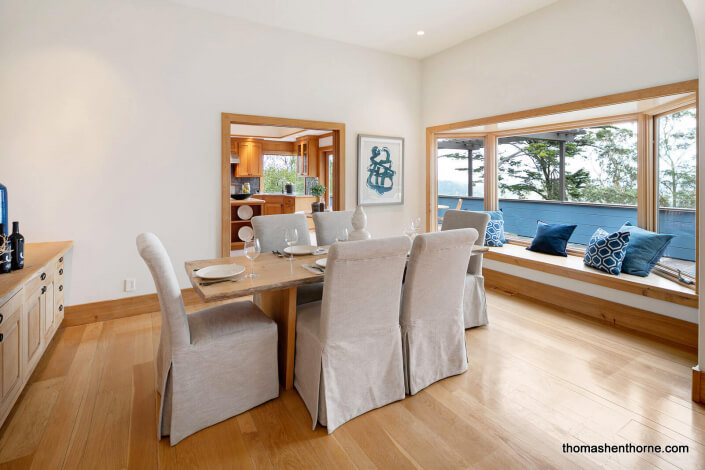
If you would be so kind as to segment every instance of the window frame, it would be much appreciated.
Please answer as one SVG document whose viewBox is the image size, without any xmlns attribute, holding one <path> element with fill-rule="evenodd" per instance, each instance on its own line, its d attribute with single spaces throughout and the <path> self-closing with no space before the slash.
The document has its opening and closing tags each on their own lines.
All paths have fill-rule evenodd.
<svg viewBox="0 0 705 470">
<path fill-rule="evenodd" d="M 438 231 L 437 214 L 438 195 L 436 140 L 450 138 L 485 138 L 484 209 L 488 211 L 498 210 L 499 205 L 497 148 L 499 137 L 563 130 L 602 125 L 637 121 L 637 225 L 647 230 L 656 231 L 658 219 L 658 155 L 656 149 L 656 126 L 658 117 L 695 106 L 697 114 L 698 90 L 698 80 L 683 82 L 585 100 L 467 121 L 426 128 L 427 160 L 427 231 Z M 495 132 L 453 132 L 454 130 L 482 125 L 495 124 L 523 119 L 605 106 L 679 94 L 692 94 L 669 103 L 634 113 L 606 117 L 527 127 Z M 696 208 L 696 271 L 699 263 L 699 251 L 698 246 L 699 234 L 698 225 L 699 215 Z M 529 246 L 529 240 L 510 238 L 510 243 Z M 568 254 L 582 256 L 585 251 L 569 247 Z M 699 115 L 696 115 L 696 142 L 699 129 Z M 696 191 L 696 207 L 701 195 Z M 699 175 L 696 171 L 696 189 L 699 183 Z M 699 149 L 696 145 L 696 159 L 699 159 Z"/>
</svg>

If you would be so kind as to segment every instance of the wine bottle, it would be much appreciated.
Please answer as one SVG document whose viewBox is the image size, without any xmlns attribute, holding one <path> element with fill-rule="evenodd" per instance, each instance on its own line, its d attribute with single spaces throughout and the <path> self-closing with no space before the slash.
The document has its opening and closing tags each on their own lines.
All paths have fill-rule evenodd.
<svg viewBox="0 0 705 470">
<path fill-rule="evenodd" d="M 11 272 L 11 246 L 9 241 L 9 237 L 5 234 L 5 229 L 4 224 L 0 224 L 0 274 L 7 273 Z"/>
<path fill-rule="evenodd" d="M 13 231 L 9 238 L 12 252 L 11 253 L 11 269 L 14 270 L 22 269 L 24 266 L 24 247 L 25 241 L 23 236 L 19 232 L 19 221 L 13 221 Z"/>
</svg>

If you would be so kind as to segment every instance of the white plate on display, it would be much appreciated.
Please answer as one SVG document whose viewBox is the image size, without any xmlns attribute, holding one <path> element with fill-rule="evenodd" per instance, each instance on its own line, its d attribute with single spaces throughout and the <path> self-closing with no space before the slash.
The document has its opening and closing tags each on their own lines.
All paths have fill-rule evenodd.
<svg viewBox="0 0 705 470">
<path fill-rule="evenodd" d="M 318 250 L 318 246 L 302 245 L 293 245 L 295 246 L 285 248 L 283 251 L 284 253 L 296 255 L 310 255 Z"/>
<path fill-rule="evenodd" d="M 326 268 L 327 260 L 327 258 L 323 258 L 321 259 L 317 259 L 315 262 L 316 265 L 323 268 Z"/>
<path fill-rule="evenodd" d="M 241 227 L 238 231 L 238 237 L 243 241 L 247 241 L 252 239 L 254 234 L 253 229 L 249 226 L 246 225 Z"/>
<path fill-rule="evenodd" d="M 237 264 L 224 264 L 220 265 L 215 265 L 206 267 L 199 270 L 194 273 L 197 276 L 204 279 L 219 279 L 237 276 L 245 271 L 245 267 Z"/>
<path fill-rule="evenodd" d="M 249 220 L 253 215 L 253 210 L 251 206 L 247 205 L 243 205 L 238 208 L 237 213 L 238 217 L 243 220 Z"/>
</svg>

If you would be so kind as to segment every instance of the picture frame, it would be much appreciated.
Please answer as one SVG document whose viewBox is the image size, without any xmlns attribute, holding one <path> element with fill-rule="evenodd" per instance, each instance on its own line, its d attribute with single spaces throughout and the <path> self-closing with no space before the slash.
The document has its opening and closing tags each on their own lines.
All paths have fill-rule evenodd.
<svg viewBox="0 0 705 470">
<path fill-rule="evenodd" d="M 358 134 L 358 166 L 357 170 L 358 186 L 358 205 L 364 206 L 387 205 L 401 205 L 404 201 L 404 138 L 372 135 Z"/>
</svg>

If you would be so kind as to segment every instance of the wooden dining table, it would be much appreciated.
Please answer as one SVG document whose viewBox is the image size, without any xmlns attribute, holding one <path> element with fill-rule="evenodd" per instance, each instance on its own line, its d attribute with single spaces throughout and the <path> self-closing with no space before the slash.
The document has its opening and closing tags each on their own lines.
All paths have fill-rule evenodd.
<svg viewBox="0 0 705 470">
<path fill-rule="evenodd" d="M 242 277 L 235 282 L 229 281 L 203 286 L 209 282 L 193 274 L 196 270 L 209 266 L 223 264 L 238 264 L 246 267 L 245 274 L 250 272 L 250 260 L 244 256 L 226 257 L 206 260 L 186 261 L 185 266 L 191 284 L 203 301 L 212 302 L 251 296 L 254 302 L 268 316 L 276 322 L 278 329 L 278 358 L 280 381 L 286 390 L 293 388 L 294 372 L 295 337 L 297 294 L 297 287 L 322 282 L 324 277 L 322 273 L 314 273 L 304 268 L 303 264 L 314 264 L 317 259 L 325 258 L 328 254 L 296 256 L 292 259 L 280 257 L 272 253 L 263 253 L 254 261 L 256 277 L 252 278 Z M 487 247 L 475 246 L 472 255 L 477 255 L 488 251 Z"/>
</svg>

